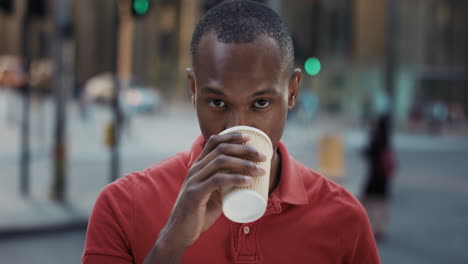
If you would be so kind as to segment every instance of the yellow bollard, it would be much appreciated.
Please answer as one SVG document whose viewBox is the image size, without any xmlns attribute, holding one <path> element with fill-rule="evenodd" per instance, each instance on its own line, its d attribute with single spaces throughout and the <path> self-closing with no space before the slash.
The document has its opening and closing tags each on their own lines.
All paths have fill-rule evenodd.
<svg viewBox="0 0 468 264">
<path fill-rule="evenodd" d="M 341 180 L 344 176 L 344 155 L 343 142 L 341 136 L 337 133 L 328 133 L 321 138 L 319 146 L 319 169 L 320 173 L 326 177 L 332 180 L 336 181 Z"/>
<path fill-rule="evenodd" d="M 106 145 L 110 148 L 112 148 L 115 144 L 115 139 L 114 135 L 115 131 L 113 130 L 115 130 L 113 122 L 108 122 L 105 127 L 105 131 L 104 140 Z"/>
</svg>

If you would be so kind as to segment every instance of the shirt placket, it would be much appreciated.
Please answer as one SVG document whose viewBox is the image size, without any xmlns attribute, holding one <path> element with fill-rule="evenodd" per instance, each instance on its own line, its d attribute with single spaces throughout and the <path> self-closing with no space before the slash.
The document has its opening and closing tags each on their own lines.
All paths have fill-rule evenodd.
<svg viewBox="0 0 468 264">
<path fill-rule="evenodd" d="M 242 224 L 238 231 L 238 251 L 236 259 L 236 263 L 245 264 L 251 264 L 258 263 L 257 233 L 258 223 L 254 222 L 255 223 Z"/>
<path fill-rule="evenodd" d="M 238 225 L 236 255 L 236 263 L 245 264 L 251 264 L 258 263 L 260 258 L 260 254 L 258 246 L 258 231 L 260 221 L 256 222 Z M 279 200 L 275 195 L 268 200 L 267 208 L 264 217 L 272 214 L 276 214 L 281 212 L 281 204 Z"/>
</svg>

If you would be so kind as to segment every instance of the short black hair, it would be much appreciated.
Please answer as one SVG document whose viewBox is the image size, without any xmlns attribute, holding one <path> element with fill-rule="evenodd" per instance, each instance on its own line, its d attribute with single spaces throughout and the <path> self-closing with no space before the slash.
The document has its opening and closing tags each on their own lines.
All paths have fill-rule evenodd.
<svg viewBox="0 0 468 264">
<path fill-rule="evenodd" d="M 290 33 L 286 25 L 279 16 L 279 15 L 266 5 L 250 0 L 233 0 L 223 2 L 213 7 L 207 13 L 198 23 L 193 33 L 192 37 L 190 50 L 192 58 L 194 58 L 200 41 L 203 36 L 213 30 L 215 33 L 219 42 L 226 43 L 247 43 L 255 41 L 260 35 L 265 35 L 274 39 L 278 42 L 283 55 L 283 63 L 289 71 L 293 68 L 294 60 L 294 49 Z"/>
</svg>

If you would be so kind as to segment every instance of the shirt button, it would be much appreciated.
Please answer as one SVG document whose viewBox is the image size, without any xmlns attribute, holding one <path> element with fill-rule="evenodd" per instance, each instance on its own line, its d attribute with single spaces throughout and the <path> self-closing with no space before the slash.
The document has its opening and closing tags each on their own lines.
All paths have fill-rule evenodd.
<svg viewBox="0 0 468 264">
<path fill-rule="evenodd" d="M 247 226 L 246 225 L 243 229 L 244 234 L 247 235 L 250 233 L 250 228 Z"/>
</svg>

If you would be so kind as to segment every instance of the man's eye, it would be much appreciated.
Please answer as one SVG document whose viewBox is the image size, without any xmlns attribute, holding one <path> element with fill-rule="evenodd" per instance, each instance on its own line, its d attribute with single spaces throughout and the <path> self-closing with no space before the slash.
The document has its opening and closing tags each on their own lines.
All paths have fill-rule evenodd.
<svg viewBox="0 0 468 264">
<path fill-rule="evenodd" d="M 218 99 L 214 99 L 209 101 L 209 105 L 213 107 L 220 108 L 225 107 L 225 104 L 223 100 Z"/>
<path fill-rule="evenodd" d="M 269 101 L 264 99 L 262 99 L 255 101 L 254 106 L 254 107 L 259 108 L 265 108 L 269 106 L 270 104 L 270 102 Z"/>
</svg>

